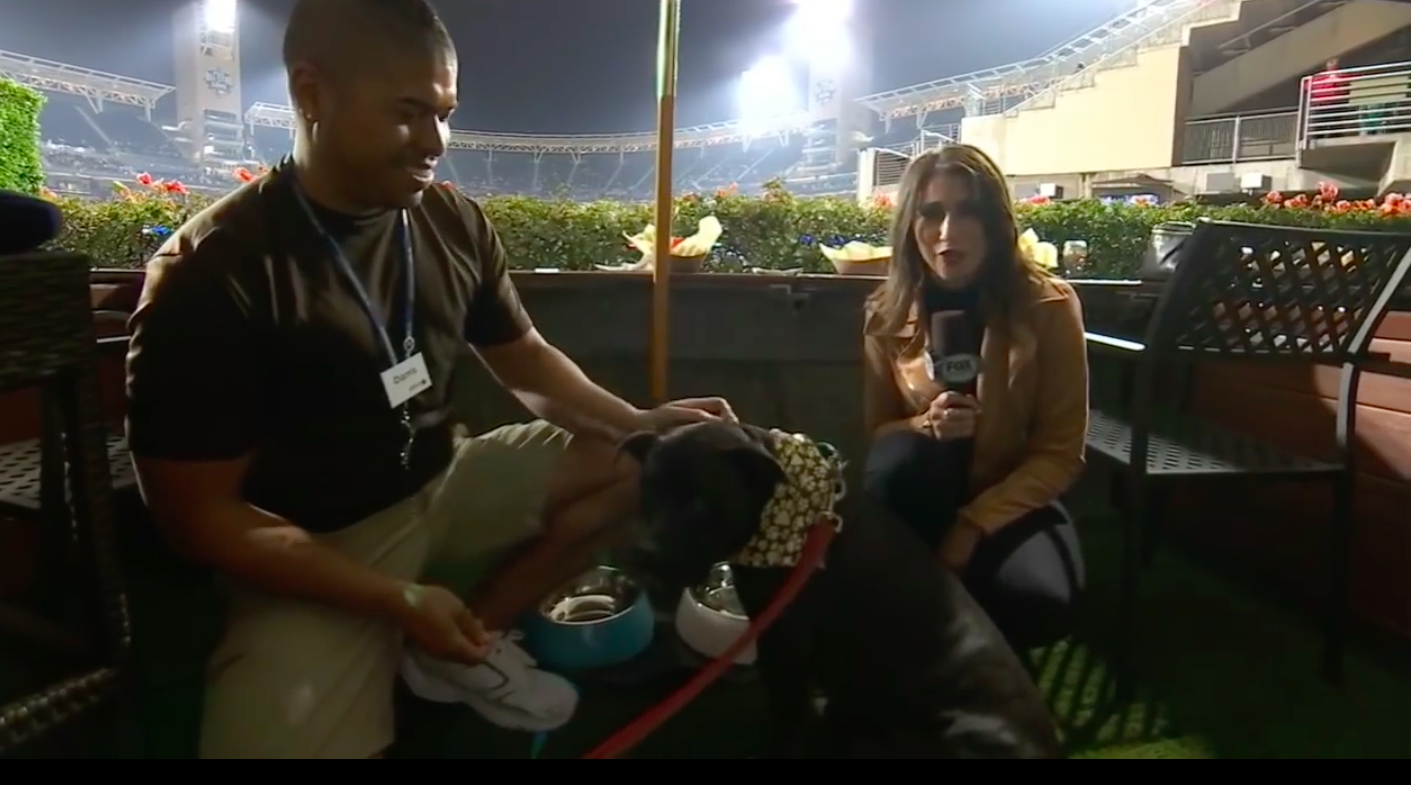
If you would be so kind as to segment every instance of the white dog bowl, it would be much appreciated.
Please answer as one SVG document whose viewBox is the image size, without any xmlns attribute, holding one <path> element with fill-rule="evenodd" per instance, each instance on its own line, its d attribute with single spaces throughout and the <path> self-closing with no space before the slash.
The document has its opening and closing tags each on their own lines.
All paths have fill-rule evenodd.
<svg viewBox="0 0 1411 785">
<path fill-rule="evenodd" d="M 720 562 L 712 568 L 709 578 L 704 584 L 685 590 L 678 605 L 675 622 L 676 631 L 689 648 L 701 655 L 714 659 L 722 654 L 747 631 L 749 622 L 738 600 L 729 565 Z M 750 665 L 756 660 L 756 647 L 752 643 L 736 660 L 737 665 Z"/>
</svg>

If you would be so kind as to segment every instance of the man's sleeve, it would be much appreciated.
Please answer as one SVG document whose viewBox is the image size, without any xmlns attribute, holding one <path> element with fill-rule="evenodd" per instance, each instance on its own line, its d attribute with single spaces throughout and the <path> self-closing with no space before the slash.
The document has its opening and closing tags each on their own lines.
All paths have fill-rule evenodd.
<svg viewBox="0 0 1411 785">
<path fill-rule="evenodd" d="M 127 361 L 127 430 L 131 451 L 138 456 L 183 461 L 231 460 L 249 454 L 260 440 L 264 381 L 257 341 L 246 307 L 242 307 L 226 274 L 231 266 L 218 256 L 232 245 L 217 232 L 195 247 L 170 243 L 148 265 L 142 295 L 131 321 L 132 335 Z"/>
<path fill-rule="evenodd" d="M 478 204 L 468 198 L 458 198 L 457 202 L 476 245 L 475 252 L 479 284 L 468 309 L 464 332 L 466 340 L 472 345 L 489 346 L 509 343 L 522 337 L 532 329 L 533 323 L 523 306 L 509 274 L 507 256 L 500 237 Z"/>
</svg>

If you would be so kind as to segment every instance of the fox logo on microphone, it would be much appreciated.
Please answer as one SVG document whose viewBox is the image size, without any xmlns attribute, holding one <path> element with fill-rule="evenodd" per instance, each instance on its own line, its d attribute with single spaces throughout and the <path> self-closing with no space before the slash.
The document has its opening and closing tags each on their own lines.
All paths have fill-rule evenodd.
<svg viewBox="0 0 1411 785">
<path fill-rule="evenodd" d="M 939 381 L 950 387 L 957 387 L 969 384 L 977 378 L 981 370 L 980 357 L 970 354 L 958 354 L 933 358 L 928 354 L 926 366 L 927 375 L 933 381 Z"/>
</svg>

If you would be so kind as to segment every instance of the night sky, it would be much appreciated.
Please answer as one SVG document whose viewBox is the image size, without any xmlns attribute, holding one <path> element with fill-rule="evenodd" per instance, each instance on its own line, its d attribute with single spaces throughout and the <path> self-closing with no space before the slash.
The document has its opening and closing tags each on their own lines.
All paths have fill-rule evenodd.
<svg viewBox="0 0 1411 785">
<path fill-rule="evenodd" d="M 580 133 L 635 131 L 652 127 L 658 0 L 439 0 L 436 4 L 460 51 L 462 108 L 454 123 L 457 127 L 501 131 Z M 873 92 L 1033 57 L 1137 4 L 1135 0 L 856 0 L 872 32 Z M 171 12 L 183 0 L 0 0 L 0 49 L 167 83 L 173 82 Z M 684 0 L 678 121 L 684 126 L 733 118 L 734 84 L 740 73 L 780 44 L 779 27 L 790 11 L 790 0 Z M 287 102 L 279 60 L 281 26 L 295 0 L 245 0 L 241 10 L 242 64 L 245 102 Z"/>
</svg>

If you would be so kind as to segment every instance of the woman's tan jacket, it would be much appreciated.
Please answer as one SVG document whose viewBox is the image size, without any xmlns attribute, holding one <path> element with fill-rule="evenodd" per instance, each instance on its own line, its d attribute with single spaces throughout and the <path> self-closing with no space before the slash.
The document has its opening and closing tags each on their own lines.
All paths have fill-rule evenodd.
<svg viewBox="0 0 1411 785">
<path fill-rule="evenodd" d="M 978 384 L 979 407 L 971 481 L 976 496 L 960 513 L 959 522 L 990 533 L 1051 502 L 1070 487 L 1082 470 L 1088 417 L 1088 367 L 1081 305 L 1074 288 L 1060 279 L 1037 281 L 1030 303 L 1017 309 L 1008 325 L 987 323 L 981 349 L 981 373 Z M 865 329 L 865 405 L 872 426 L 921 414 L 945 387 L 927 376 L 925 357 L 929 341 L 925 331 L 919 331 L 915 308 L 905 328 L 893 335 L 878 334 L 869 312 Z"/>
</svg>

